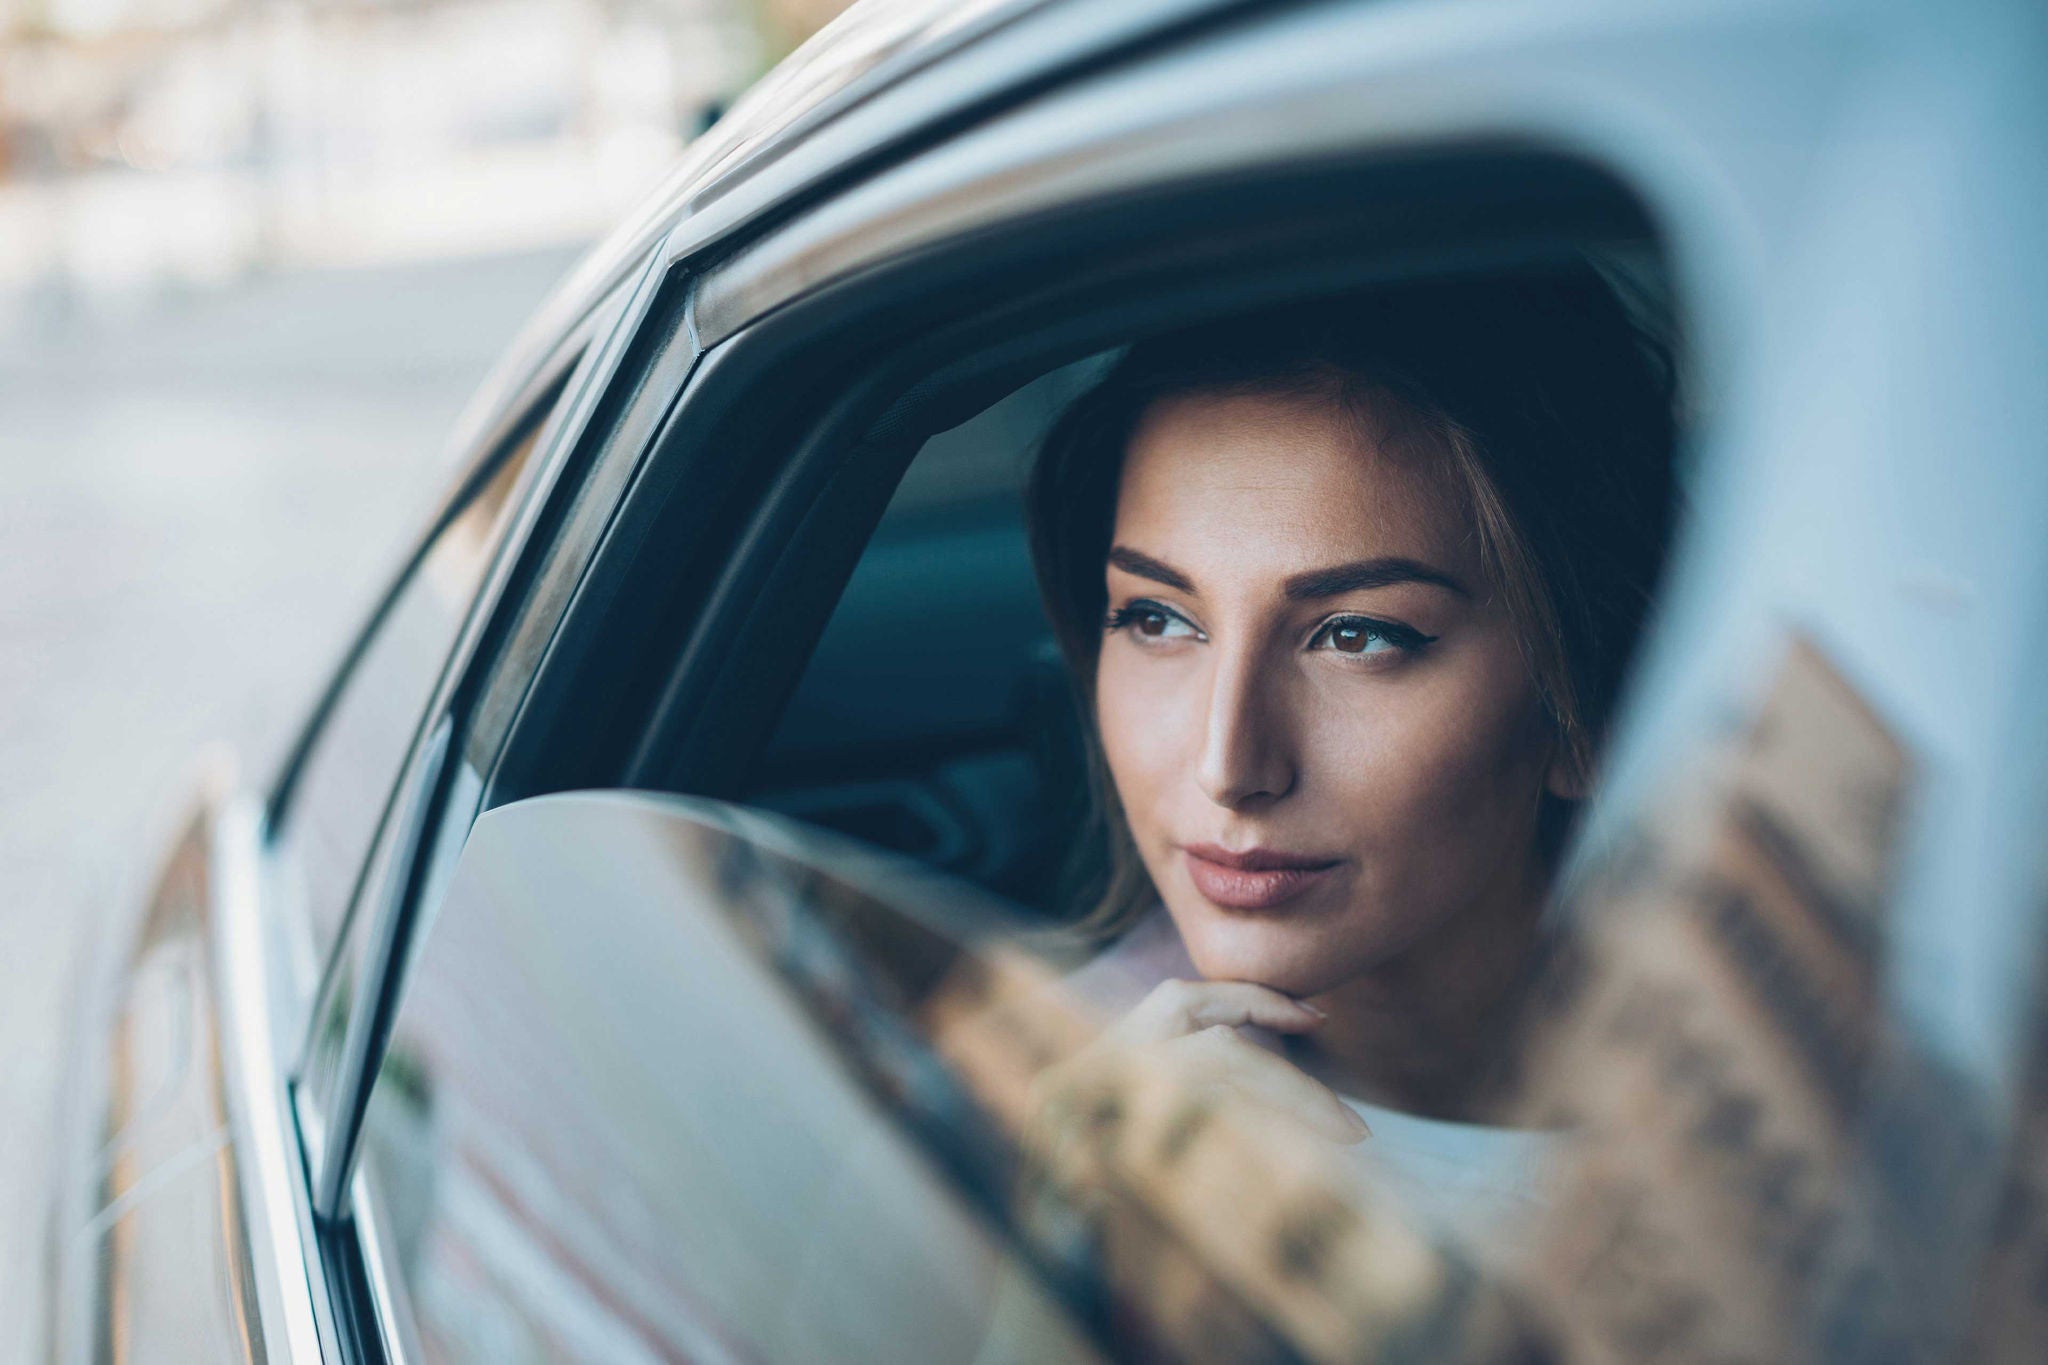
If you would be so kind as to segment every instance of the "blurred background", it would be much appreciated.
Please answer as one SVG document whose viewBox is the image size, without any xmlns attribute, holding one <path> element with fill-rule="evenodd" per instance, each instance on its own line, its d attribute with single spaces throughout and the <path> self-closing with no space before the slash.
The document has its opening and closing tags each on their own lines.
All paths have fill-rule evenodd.
<svg viewBox="0 0 2048 1365">
<path fill-rule="evenodd" d="M 844 6 L 843 0 L 0 0 L 0 776 L 0 1360 L 28 1359 L 39 1347 L 44 1268 L 37 1233 L 72 982 L 133 910 L 205 744 L 219 739 L 260 765 L 278 753 L 446 476 L 445 442 L 461 406 L 521 323 L 582 249 L 618 220 L 740 89 Z"/>
</svg>

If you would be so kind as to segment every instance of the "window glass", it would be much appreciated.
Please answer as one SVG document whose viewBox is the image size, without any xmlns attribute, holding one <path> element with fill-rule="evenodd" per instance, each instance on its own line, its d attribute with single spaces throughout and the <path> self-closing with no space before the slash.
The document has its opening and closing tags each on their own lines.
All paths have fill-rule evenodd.
<svg viewBox="0 0 2048 1365">
<path fill-rule="evenodd" d="M 511 496 L 532 458 L 542 423 L 538 414 L 489 477 L 441 531 L 371 634 L 309 753 L 280 834 L 282 851 L 295 867 L 304 892 L 316 951 L 325 956 L 355 898 L 366 858 L 405 759 L 507 517 Z"/>
<path fill-rule="evenodd" d="M 427 1361 L 680 1359 L 813 1361 L 1367 1358 L 1394 1342 L 1475 1343 L 1508 1330 L 1455 1257 L 1406 1225 L 1353 1163 L 1160 1072 L 1102 1073 L 1092 1093 L 1042 1092 L 1047 1066 L 1089 1044 L 1098 1032 L 1094 982 L 997 904 L 756 813 L 678 798 L 579 793 L 520 802 L 482 815 L 420 949 L 366 1121 L 364 1160 L 413 1336 Z"/>
</svg>

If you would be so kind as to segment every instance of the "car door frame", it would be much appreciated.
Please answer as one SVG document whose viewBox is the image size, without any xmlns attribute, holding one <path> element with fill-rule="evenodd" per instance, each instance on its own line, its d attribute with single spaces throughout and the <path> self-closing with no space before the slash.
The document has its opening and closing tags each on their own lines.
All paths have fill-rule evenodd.
<svg viewBox="0 0 2048 1365">
<path fill-rule="evenodd" d="M 373 904 L 375 892 L 362 889 L 335 939 L 316 960 L 308 926 L 289 913 L 288 873 L 278 865 L 272 835 L 289 814 L 293 783 L 364 648 L 432 542 L 497 466 L 497 457 L 548 391 L 563 385 L 560 399 L 546 416 L 532 467 L 522 476 L 511 513 L 415 734 L 365 862 L 407 868 L 430 822 L 397 818 L 405 793 L 421 788 L 428 773 L 436 795 L 442 789 L 451 701 L 491 653 L 501 624 L 530 588 L 538 553 L 552 542 L 561 511 L 559 492 L 581 487 L 589 455 L 615 431 L 625 400 L 677 358 L 634 350 L 635 322 L 653 303 L 650 262 L 583 313 L 539 364 L 523 366 L 519 380 L 490 388 L 466 421 L 460 442 L 477 450 L 338 669 L 265 798 L 239 797 L 216 820 L 216 865 L 222 868 L 216 943 L 236 1140 L 255 1154 L 242 1177 L 252 1233 L 262 1244 L 252 1256 L 257 1302 L 253 1305 L 267 1348 L 279 1359 L 302 1359 L 313 1340 L 322 1359 L 367 1359 L 351 1325 L 361 1314 L 338 1310 L 333 1291 L 376 1288 L 382 1267 L 337 1266 L 329 1219 L 317 1202 L 319 1167 L 308 1129 L 323 1120 L 298 1090 L 310 1025 L 337 961 L 357 934 L 388 942 L 399 903 Z M 354 994 L 349 1023 L 384 993 L 376 981 L 362 981 Z M 389 955 L 372 951 L 364 961 L 380 972 Z M 320 964 L 309 981 L 308 959 Z"/>
<path fill-rule="evenodd" d="M 1374 128 L 1420 145 L 1449 146 L 1485 127 L 1527 139 L 1532 126 L 1610 171 L 1647 203 L 1669 233 L 1673 267 L 1693 334 L 1692 375 L 1715 398 L 1738 368 L 1736 340 L 1749 335 L 1767 254 L 1784 224 L 1804 149 L 1846 100 L 1854 66 L 1815 55 L 1859 36 L 1846 15 L 1815 6 L 1776 20 L 1750 15 L 1750 27 L 1785 39 L 1779 44 L 1740 43 L 1743 27 L 1688 13 L 1643 31 L 1641 51 L 1605 41 L 1596 24 L 1546 30 L 1539 14 L 1509 15 L 1510 32 L 1458 33 L 1441 28 L 1453 20 L 1398 7 L 1360 30 L 1383 40 L 1359 58 L 1358 75 L 1380 74 L 1374 97 L 1354 109 L 1330 109 L 1363 142 Z M 1129 157 L 1083 158 L 1063 168 L 1043 156 L 988 156 L 991 149 L 1030 152 L 1022 125 L 999 118 L 851 190 L 808 221 L 821 236 L 762 239 L 761 253 L 730 255 L 723 268 L 758 272 L 751 286 L 735 272 L 697 294 L 695 317 L 712 366 L 736 365 L 723 345 L 796 315 L 800 305 L 870 282 L 904 258 L 1000 225 L 998 215 L 1050 212 L 1085 184 L 1106 190 L 1145 170 Z M 705 222 L 671 233 L 658 254 L 663 268 L 680 270 L 730 247 L 751 188 L 743 185 Z M 1658 90 L 1660 65 L 1683 46 L 1688 59 L 1744 76 L 1734 89 L 1768 90 L 1769 108 L 1733 110 L 1704 92 L 1718 84 L 1694 67 L 1688 87 Z M 597 594 L 630 587 L 600 550 L 552 638 L 557 648 L 584 633 L 587 648 L 611 637 L 586 625 Z M 1649 751 L 1643 725 L 1624 717 L 1620 783 L 1602 794 L 1604 807 L 1626 806 L 1648 772 L 1628 754 Z M 1165 129 L 1172 156 L 1197 157 L 1206 139 L 1243 162 L 1259 145 L 1224 121 L 1176 143 Z M 1127 136 L 1131 148 L 1159 155 L 1161 128 L 1127 120 L 1112 127 L 1095 126 L 1101 146 Z M 1576 70 L 1583 79 L 1570 91 L 1535 80 L 1536 58 Z M 687 727 L 689 669 L 678 667 L 679 689 L 659 710 Z M 1744 144 L 1742 127 L 1774 116 L 1779 147 Z M 1072 106 L 1048 97 L 1034 116 L 1081 123 Z M 1665 750 L 1687 717 L 1668 707 L 1656 749 Z M 541 717 L 528 697 L 506 743 L 517 747 L 520 726 Z M 1649 117 L 1656 133 L 1638 135 L 1625 115 Z M 731 576 L 725 591 L 735 601 L 745 582 Z M 947 157 L 958 157 L 958 177 L 946 179 Z M 484 797 L 519 795 L 513 782 Z M 975 195 L 1006 175 L 1009 188 Z M 1070 146 L 1091 134 L 1070 126 Z M 1518 68 L 1512 52 L 1533 54 Z"/>
<path fill-rule="evenodd" d="M 382 894 L 368 889 L 353 908 L 323 975 L 323 993 L 330 988 L 333 967 L 352 935 L 367 933 L 380 945 L 401 939 L 403 914 L 425 869 L 416 854 L 441 836 L 459 741 L 485 670 L 496 665 L 507 629 L 542 574 L 541 557 L 556 546 L 568 506 L 607 454 L 637 445 L 631 424 L 623 421 L 651 388 L 659 402 L 696 361 L 688 333 L 644 325 L 663 299 L 661 274 L 650 260 L 597 308 L 594 343 L 587 348 L 543 432 L 533 474 L 469 612 L 425 712 L 367 864 L 385 861 L 391 870 Z M 382 996 L 381 975 L 390 955 L 379 948 L 368 953 L 350 1012 L 351 1058 L 368 1043 L 362 1029 L 373 1027 L 374 1009 L 364 1009 Z M 315 1206 L 325 1216 L 338 1206 L 335 1183 L 325 1177 L 315 1182 Z M 349 1122 L 341 1105 L 318 1115 L 323 1126 Z M 409 794 L 418 794 L 417 820 L 397 819 Z M 339 1097 L 352 1087 L 353 1072 L 345 1069 L 334 1092 Z M 315 1145 L 314 1165 L 327 1171 Z"/>
<path fill-rule="evenodd" d="M 376 951 L 385 968 L 360 1017 L 382 1022 L 365 1030 L 352 1105 L 358 1127 L 374 1080 L 373 1051 L 398 1009 L 410 936 L 432 910 L 432 880 L 448 876 L 474 813 L 540 792 L 619 784 L 724 796 L 789 686 L 922 435 L 914 419 L 878 445 L 867 440 L 877 418 L 918 378 L 942 371 L 968 337 L 985 346 L 1014 323 L 1031 331 L 1029 346 L 993 354 L 989 372 L 948 375 L 938 401 L 959 416 L 1041 367 L 1047 355 L 1116 341 L 1140 308 L 1154 325 L 1332 284 L 1327 254 L 1310 262 L 1275 260 L 1200 292 L 1155 270 L 1140 290 L 1077 306 L 1087 283 L 1070 281 L 1017 307 L 961 318 L 960 275 L 1012 278 L 1016 267 L 983 238 L 916 254 L 840 288 L 780 307 L 697 358 L 679 395 L 639 450 L 616 444 L 603 457 L 634 469 L 586 563 L 567 557 L 552 572 L 575 582 L 558 617 L 551 608 L 509 628 L 550 640 L 495 754 L 483 789 L 420 841 L 409 890 L 389 899 Z M 1210 182 L 1172 188 L 1169 201 L 1199 200 L 1208 215 L 1189 228 L 1226 255 L 1245 249 L 1236 229 L 1247 219 L 1298 234 L 1288 201 L 1257 193 L 1283 181 L 1322 202 L 1350 198 L 1359 178 L 1422 190 L 1446 161 L 1435 151 L 1413 168 L 1374 157 L 1348 166 L 1320 160 L 1289 164 L 1266 183 Z M 1576 163 L 1511 148 L 1457 153 L 1459 181 L 1524 185 L 1528 174 L 1565 184 L 1538 249 L 1577 232 L 1643 233 L 1649 225 Z M 358 1302 L 385 1322 L 385 1351 L 406 1355 L 375 1190 L 345 1161 L 327 1175 L 334 1212 L 352 1222 L 361 1261 L 338 1248 Z M 1114 272 L 1130 273 L 1146 242 L 1130 237 L 1128 203 L 1078 206 L 1057 221 L 1026 216 L 1009 226 L 1007 245 L 1041 255 L 1066 248 L 1081 231 L 1124 236 Z M 696 345 L 696 310 L 707 275 L 677 251 L 669 278 L 687 291 L 681 324 Z M 784 376 L 824 350 L 842 357 L 800 395 Z M 432 805 L 448 804 L 445 770 L 428 746 L 420 777 Z M 545 751 L 577 754 L 581 767 L 522 772 L 521 755 Z M 560 721 L 617 717 L 609 738 L 559 728 Z M 670 564 L 657 584 L 649 565 L 693 545 L 696 571 Z M 1509 252 L 1450 252 L 1462 264 L 1508 262 Z M 639 664 L 623 667 L 618 655 L 636 641 L 650 650 Z M 637 673 L 639 689 L 624 696 L 602 690 Z M 787 633 L 780 648 L 763 649 L 764 624 Z M 915 308 L 904 303 L 905 280 L 922 278 Z M 1324 237 L 1333 241 L 1352 220 L 1333 216 Z M 876 364 L 872 351 L 917 337 Z M 1380 277 L 1384 263 L 1365 261 L 1360 280 Z M 753 671 L 730 673 L 732 659 L 754 660 Z M 934 315 L 951 326 L 917 336 Z"/>
<path fill-rule="evenodd" d="M 748 726 L 728 724 L 749 680 L 715 679 L 721 662 L 754 650 L 765 603 L 787 608 L 790 568 L 781 555 L 803 529 L 816 546 L 821 498 L 868 426 L 915 377 L 940 369 L 962 333 L 943 333 L 871 372 L 792 382 L 820 318 L 836 318 L 823 346 L 865 361 L 884 337 L 900 341 L 932 310 L 957 315 L 959 280 L 1000 271 L 991 247 L 1005 235 L 1041 251 L 1057 226 L 1091 214 L 1090 229 L 1114 232 L 1132 205 L 1116 172 L 1128 158 L 1090 161 L 1090 175 L 1063 178 L 1041 157 L 1021 180 L 1038 194 L 1022 201 L 1011 194 L 1038 121 L 1073 122 L 1055 95 L 940 144 L 849 192 L 859 211 L 850 220 L 837 199 L 779 221 L 735 251 L 726 226 L 685 218 L 664 240 L 638 291 L 686 290 L 677 327 L 702 347 L 707 309 L 718 327 L 673 405 L 660 404 L 658 428 L 642 451 L 613 450 L 634 472 L 587 563 L 565 561 L 552 570 L 569 588 L 565 610 L 544 622 L 548 643 L 474 803 L 419 837 L 406 888 L 381 905 L 375 987 L 359 991 L 344 1112 L 329 1127 L 347 1140 L 323 1154 L 317 1186 L 330 1219 L 347 1214 L 353 1173 L 347 1159 L 368 1095 L 376 1047 L 396 1007 L 406 943 L 424 885 L 451 865 L 475 811 L 542 791 L 617 784 L 726 795 L 738 758 L 760 738 L 776 698 L 768 691 L 752 699 Z M 1271 182 L 1244 172 L 1261 149 L 1284 168 L 1273 179 L 1330 190 L 1341 173 L 1386 178 L 1457 162 L 1468 180 L 1535 167 L 1538 180 L 1576 176 L 1558 221 L 1535 234 L 1539 250 L 1598 231 L 1645 231 L 1635 186 L 1577 148 L 1568 156 L 1505 135 L 1479 141 L 1468 126 L 1389 138 L 1353 124 L 1359 156 L 1341 157 L 1325 144 L 1301 154 L 1286 128 L 1267 124 L 1260 139 L 1216 142 L 1209 126 L 1192 119 L 1179 133 L 1160 192 L 1168 199 L 1193 191 L 1219 211 L 1234 202 L 1256 218 L 1277 211 L 1255 199 Z M 788 686 L 913 447 L 874 452 L 876 464 L 852 469 L 849 490 L 867 495 L 824 532 L 834 543 L 833 589 L 806 597 L 798 646 L 774 664 Z M 1089 138 L 1126 151 L 1158 146 L 1162 133 L 1115 69 L 1092 73 L 1090 88 L 1122 116 L 1091 127 Z M 778 244 L 814 242 L 820 221 L 859 255 L 829 269 L 831 288 L 792 270 Z M 698 562 L 650 593 L 645 565 L 686 545 Z M 581 754 L 580 773 L 519 771 L 522 751 Z M 548 727 L 570 712 L 619 720 L 606 741 Z M 905 208 L 980 202 L 993 210 L 943 227 Z M 1304 277 L 1282 264 L 1278 290 L 1330 287 L 1327 273 Z M 416 775 L 434 808 L 446 804 L 445 770 Z M 1081 328 L 1105 342 L 1129 321 L 1108 322 L 1105 308 Z M 621 668 L 617 653 L 637 640 L 662 655 Z M 1457 259 L 1503 263 L 1515 254 L 1479 244 Z M 923 277 L 918 306 L 905 308 L 901 291 L 910 275 Z M 986 338 L 1001 320 L 953 321 Z M 1072 309 L 1072 290 L 1028 307 Z M 1412 167 L 1388 156 L 1389 145 L 1421 152 Z M 605 690 L 630 675 L 640 690 L 622 698 Z M 1233 302 L 1225 289 L 1200 305 L 1213 312 Z M 1240 304 L 1276 288 L 1271 280 L 1239 295 Z M 1207 59 L 1228 58 L 1230 45 L 1209 45 Z M 1157 79 L 1148 64 L 1132 80 Z"/>
</svg>

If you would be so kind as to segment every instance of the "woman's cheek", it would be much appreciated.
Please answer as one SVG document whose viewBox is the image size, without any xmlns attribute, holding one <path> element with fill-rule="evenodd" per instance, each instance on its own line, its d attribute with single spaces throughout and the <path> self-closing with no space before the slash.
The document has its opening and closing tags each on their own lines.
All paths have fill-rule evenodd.
<svg viewBox="0 0 2048 1365">
<path fill-rule="evenodd" d="M 1169 697 L 1163 695 L 1157 679 L 1149 680 L 1130 667 L 1130 661 L 1112 658 L 1106 648 L 1097 679 L 1097 733 L 1128 824 L 1141 847 L 1147 843 L 1153 809 L 1163 783 L 1170 732 Z"/>
<path fill-rule="evenodd" d="M 1480 833 L 1498 831 L 1497 811 L 1504 801 L 1512 802 L 1534 769 L 1516 750 L 1526 741 L 1519 715 L 1494 689 L 1440 674 L 1409 685 L 1390 681 L 1366 702 L 1354 696 L 1347 707 L 1324 707 L 1314 746 L 1327 777 L 1315 787 L 1332 795 L 1349 819 L 1357 847 L 1377 853 L 1379 860 L 1437 862 Z"/>
<path fill-rule="evenodd" d="M 1373 899 L 1403 891 L 1411 885 L 1414 866 L 1436 860 L 1445 832 L 1443 814 L 1454 802 L 1446 801 L 1438 755 L 1418 739 L 1412 717 L 1413 705 L 1383 694 L 1369 706 L 1354 705 L 1349 715 L 1331 716 L 1316 727 L 1309 750 L 1314 756 L 1303 785 L 1311 826 L 1324 832 L 1330 845 L 1341 840 L 1358 867 L 1359 892 Z"/>
<path fill-rule="evenodd" d="M 1411 774 L 1400 818 L 1416 850 L 1431 849 L 1432 875 L 1450 886 L 1528 853 L 1547 754 L 1539 728 L 1530 723 L 1537 710 L 1534 694 L 1517 674 L 1469 680 L 1470 686 L 1445 688 L 1408 716 L 1400 739 L 1405 751 L 1400 766 Z"/>
</svg>

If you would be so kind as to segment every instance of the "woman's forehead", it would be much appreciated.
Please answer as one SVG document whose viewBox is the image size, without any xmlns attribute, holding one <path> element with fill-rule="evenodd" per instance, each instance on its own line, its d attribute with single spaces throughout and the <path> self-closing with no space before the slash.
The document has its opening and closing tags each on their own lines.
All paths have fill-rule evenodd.
<svg viewBox="0 0 2048 1365">
<path fill-rule="evenodd" d="M 1448 461 L 1419 441 L 1401 436 L 1391 422 L 1377 422 L 1323 396 L 1258 393 L 1195 393 L 1160 400 L 1145 412 L 1128 447 L 1117 505 L 1115 540 L 1198 575 L 1205 563 L 1215 572 L 1285 575 L 1345 561 L 1389 556 L 1418 560 L 1468 580 L 1477 560 L 1470 522 Z"/>
</svg>

